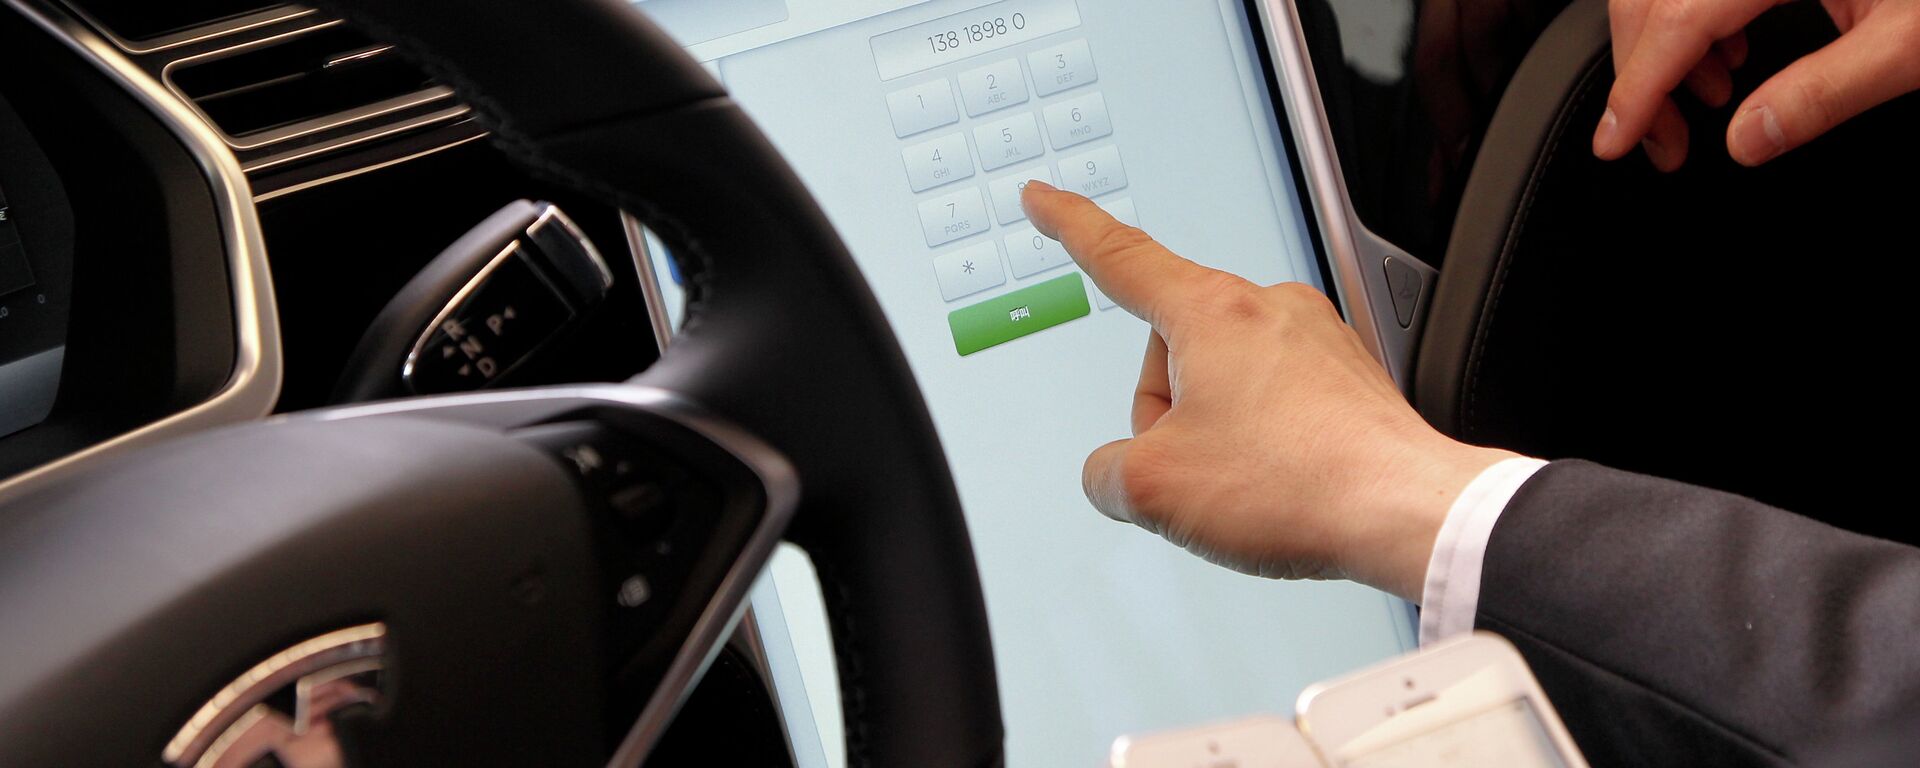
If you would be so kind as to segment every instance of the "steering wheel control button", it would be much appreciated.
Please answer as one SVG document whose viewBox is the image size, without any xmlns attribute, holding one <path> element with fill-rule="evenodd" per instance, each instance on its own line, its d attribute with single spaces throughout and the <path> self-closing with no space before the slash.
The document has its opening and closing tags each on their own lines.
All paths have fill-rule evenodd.
<svg viewBox="0 0 1920 768">
<path fill-rule="evenodd" d="M 1128 180 L 1117 146 L 1110 145 L 1068 157 L 1059 161 L 1061 183 L 1065 188 L 1090 198 L 1121 190 L 1127 187 Z"/>
<path fill-rule="evenodd" d="M 975 145 L 980 149 L 983 170 L 994 171 L 1012 164 L 1032 160 L 1045 152 L 1037 123 L 1031 113 L 1023 111 L 1010 117 L 974 128 Z"/>
<path fill-rule="evenodd" d="M 621 584 L 616 596 L 616 601 L 621 607 L 630 608 L 637 608 L 644 604 L 651 598 L 653 594 L 651 585 L 644 575 L 636 574 L 625 579 Z"/>
<path fill-rule="evenodd" d="M 1071 258 L 1060 243 L 1041 234 L 1029 225 L 1004 238 L 1013 274 L 1017 278 L 1024 278 L 1071 263 Z"/>
<path fill-rule="evenodd" d="M 906 167 L 911 189 L 916 193 L 974 176 L 974 165 L 964 134 L 955 133 L 908 147 L 901 152 Z"/>
<path fill-rule="evenodd" d="M 675 515 L 671 491 L 665 482 L 642 481 L 616 491 L 608 498 L 609 506 L 628 530 L 641 537 L 654 537 L 666 533 L 672 526 Z"/>
<path fill-rule="evenodd" d="M 985 231 L 990 227 L 985 201 L 979 189 L 970 187 L 947 195 L 931 199 L 921 203 L 918 208 L 919 215 L 924 234 L 929 247 L 935 247 Z"/>
<path fill-rule="evenodd" d="M 1402 329 L 1410 328 L 1424 290 L 1424 280 L 1419 270 L 1402 260 L 1388 256 L 1383 264 L 1392 304 L 1396 314 L 1396 320 Z"/>
<path fill-rule="evenodd" d="M 1037 51 L 1029 55 L 1029 66 L 1033 72 L 1037 94 L 1043 97 L 1097 81 L 1098 76 L 1086 39 L 1079 39 L 1054 47 Z"/>
<path fill-rule="evenodd" d="M 519 439 L 541 446 L 571 470 L 585 487 L 599 496 L 610 497 L 618 490 L 643 480 L 670 489 L 688 480 L 687 471 L 675 462 L 619 432 L 593 422 L 563 422 L 522 429 L 515 433 Z"/>
<path fill-rule="evenodd" d="M 431 394 L 467 391 L 484 387 L 515 368 L 574 319 L 575 314 L 550 284 L 521 257 L 510 255 L 495 266 L 458 305 L 442 317 L 404 373 L 416 393 Z"/>
<path fill-rule="evenodd" d="M 891 93 L 886 98 L 897 137 L 903 138 L 957 122 L 959 116 L 948 81 L 943 78 L 929 81 Z"/>
<path fill-rule="evenodd" d="M 1052 145 L 1057 151 L 1106 137 L 1112 134 L 1112 126 L 1107 111 L 1103 94 L 1096 92 L 1053 104 L 1044 110 L 1044 118 Z"/>
<path fill-rule="evenodd" d="M 700 495 L 687 467 L 621 432 L 590 422 L 568 422 L 524 429 L 515 433 L 520 439 L 540 446 L 574 474 L 585 494 L 604 510 L 604 522 L 614 527 L 635 553 L 658 549 L 652 545 L 671 533 L 680 519 L 682 503 Z"/>
<path fill-rule="evenodd" d="M 942 296 L 948 302 L 1002 285 L 1005 279 L 997 246 L 989 241 L 946 253 L 934 259 L 935 272 Z"/>
<path fill-rule="evenodd" d="M 713 477 L 698 469 L 706 465 L 685 460 L 687 444 L 670 437 L 648 437 L 615 421 L 583 420 L 548 423 L 513 430 L 514 437 L 548 455 L 575 478 L 594 531 L 604 609 L 612 623 L 616 659 L 642 653 L 650 640 L 675 621 L 691 620 L 681 599 L 688 587 L 708 577 L 700 569 L 711 558 L 714 539 L 737 533 L 739 499 L 723 492 Z M 599 414 L 587 412 L 580 418 L 591 419 Z"/>
<path fill-rule="evenodd" d="M 963 102 L 969 116 L 978 116 L 1027 102 L 1029 97 L 1024 77 L 1017 59 L 1007 59 L 996 63 L 962 72 L 958 77 Z"/>
<path fill-rule="evenodd" d="M 1021 199 L 1021 195 L 1028 182 L 1037 179 L 1051 185 L 1055 184 L 1051 167 L 1041 164 L 989 182 L 988 189 L 997 219 L 1003 227 L 1027 219 Z"/>
<path fill-rule="evenodd" d="M 1076 272 L 1006 294 L 951 312 L 948 319 L 958 354 L 965 356 L 1089 315 L 1091 311 L 1082 276 Z"/>
</svg>

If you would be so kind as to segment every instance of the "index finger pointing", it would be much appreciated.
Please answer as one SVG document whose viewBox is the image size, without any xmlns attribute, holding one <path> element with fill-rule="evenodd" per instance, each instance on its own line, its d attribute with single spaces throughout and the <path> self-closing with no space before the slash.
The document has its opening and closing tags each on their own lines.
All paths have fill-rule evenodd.
<svg viewBox="0 0 1920 768">
<path fill-rule="evenodd" d="M 1121 223 L 1090 200 L 1078 194 L 1062 191 L 1037 180 L 1028 182 L 1022 194 L 1023 206 L 1033 224 L 1042 234 L 1061 242 L 1067 252 L 1103 292 L 1121 307 L 1160 328 L 1173 306 L 1226 274 L 1197 264 L 1173 253 L 1139 230 Z"/>
</svg>

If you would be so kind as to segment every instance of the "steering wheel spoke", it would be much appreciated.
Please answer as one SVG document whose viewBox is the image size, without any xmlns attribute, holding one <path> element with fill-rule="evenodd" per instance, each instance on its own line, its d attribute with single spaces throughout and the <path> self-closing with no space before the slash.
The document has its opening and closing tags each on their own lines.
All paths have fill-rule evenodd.
<svg viewBox="0 0 1920 768">
<path fill-rule="evenodd" d="M 341 765 L 499 762 L 638 765 L 722 644 L 793 512 L 798 487 L 790 465 L 771 448 L 669 394 L 627 384 L 407 400 L 324 411 L 206 434 L 71 476 L 11 503 L 0 536 L 0 644 L 11 656 L 0 678 L 0 716 L 29 736 L 0 738 L 0 764 L 252 765 L 267 755 L 320 754 Z M 103 721 L 128 730 L 121 739 L 89 739 Z"/>
<path fill-rule="evenodd" d="M 473 0 L 457 12 L 420 0 L 320 0 L 316 2 L 415 58 L 455 90 L 517 160 L 574 189 L 633 212 L 670 242 L 691 288 L 686 330 L 660 362 L 632 384 L 500 392 L 356 406 L 195 436 L 80 469 L 7 502 L 0 519 L 0 717 L 0 765 L 149 764 L 215 696 L 274 654 L 348 628 L 381 625 L 379 691 L 342 726 L 342 746 L 363 765 L 639 764 L 739 615 L 748 590 L 784 531 L 810 554 L 820 575 L 839 665 L 850 765 L 986 768 L 1003 762 L 1003 734 L 984 604 L 960 503 L 930 416 L 884 315 L 829 221 L 771 144 L 701 65 L 624 0 Z"/>
<path fill-rule="evenodd" d="M 752 582 L 764 568 L 794 511 L 800 490 L 792 466 L 770 446 L 669 392 L 629 384 L 513 391 L 404 401 L 340 409 L 310 417 L 328 420 L 424 418 L 483 426 L 541 450 L 567 471 L 579 489 L 592 534 L 597 576 L 593 599 L 603 619 L 610 733 L 621 734 L 611 765 L 638 765 L 665 729 L 742 614 Z"/>
</svg>

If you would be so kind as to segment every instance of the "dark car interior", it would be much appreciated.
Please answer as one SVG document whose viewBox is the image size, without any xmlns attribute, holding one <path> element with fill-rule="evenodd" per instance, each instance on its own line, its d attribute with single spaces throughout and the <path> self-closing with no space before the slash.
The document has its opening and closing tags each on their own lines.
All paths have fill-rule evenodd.
<svg viewBox="0 0 1920 768">
<path fill-rule="evenodd" d="M 1405 80 L 1382 85 L 1350 70 L 1332 46 L 1313 50 L 1359 216 L 1376 232 L 1441 268 L 1418 359 L 1414 401 L 1431 422 L 1462 439 L 1542 456 L 1577 457 L 1738 493 L 1872 535 L 1910 542 L 1911 532 L 1875 502 L 1896 494 L 1899 474 L 1873 452 L 1837 454 L 1808 448 L 1902 427 L 1884 407 L 1898 378 L 1867 364 L 1903 323 L 1899 301 L 1870 301 L 1844 277 L 1868 254 L 1912 254 L 1901 223 L 1911 198 L 1898 190 L 1920 155 L 1898 140 L 1920 120 L 1920 102 L 1909 96 L 1870 112 L 1787 161 L 1754 171 L 1728 158 L 1723 137 L 1730 111 L 1680 99 L 1692 127 L 1690 161 L 1676 174 L 1660 174 L 1642 159 L 1606 164 L 1583 149 L 1612 82 L 1604 3 L 1423 3 L 1414 61 Z M 1786 4 L 1752 27 L 1752 63 L 1736 77 L 1736 95 L 1836 36 L 1831 22 L 1810 4 Z M 1338 26 L 1339 3 L 1301 5 L 1310 25 Z M 1869 268 L 1893 285 L 1904 283 L 1911 266 L 1897 258 Z M 1831 480 L 1843 475 L 1859 480 L 1838 488 Z"/>
<path fill-rule="evenodd" d="M 782 538 L 812 558 L 831 623 L 850 765 L 1003 765 L 1000 697 L 975 557 L 945 454 L 908 363 L 833 224 L 747 115 L 675 42 L 620 2 L 472 3 L 456 11 L 421 2 L 6 0 L 0 3 L 0 392 L 0 704 L 0 765 L 185 765 L 234 747 L 227 731 L 308 669 L 270 663 L 283 648 L 320 649 L 354 696 L 326 719 L 348 764 L 799 765 L 765 658 L 740 614 L 747 588 Z M 1909 542 L 1892 444 L 1906 434 L 1896 363 L 1871 363 L 1904 338 L 1920 101 L 1905 96 L 1758 171 L 1729 160 L 1721 136 L 1730 111 L 1682 101 L 1693 130 L 1689 163 L 1664 175 L 1638 157 L 1603 163 L 1585 149 L 1612 77 L 1605 2 L 1422 0 L 1404 6 L 1301 0 L 1294 6 L 1362 259 L 1397 296 L 1379 311 L 1394 372 L 1423 416 L 1453 437 L 1548 458 L 1577 457 L 1736 492 L 1863 533 Z M 1763 16 L 1736 94 L 1837 34 L 1816 6 L 1799 2 Z M 646 238 L 667 242 L 688 280 L 686 317 L 664 317 Z"/>
</svg>

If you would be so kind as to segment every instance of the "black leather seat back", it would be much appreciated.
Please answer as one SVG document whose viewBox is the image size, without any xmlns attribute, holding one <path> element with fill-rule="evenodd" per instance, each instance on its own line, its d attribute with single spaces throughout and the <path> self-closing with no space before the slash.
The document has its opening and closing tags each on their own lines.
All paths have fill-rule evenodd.
<svg viewBox="0 0 1920 768">
<path fill-rule="evenodd" d="M 1416 401 L 1427 418 L 1456 437 L 1551 458 L 1575 456 L 1744 494 L 1865 533 L 1902 538 L 1907 440 L 1914 421 L 1906 384 L 1915 288 L 1920 290 L 1920 96 L 1899 99 L 1760 169 L 1741 168 L 1727 157 L 1724 131 L 1736 104 L 1766 77 L 1837 34 L 1817 5 L 1792 5 L 1764 16 L 1751 30 L 1752 61 L 1737 75 L 1735 105 L 1713 110 L 1681 95 L 1693 132 L 1688 164 L 1678 174 L 1657 174 L 1640 154 L 1612 164 L 1595 160 L 1588 147 L 1612 82 L 1604 2 L 1577 2 L 1543 35 L 1505 95 L 1475 167 L 1449 246 L 1418 363 Z"/>
</svg>

